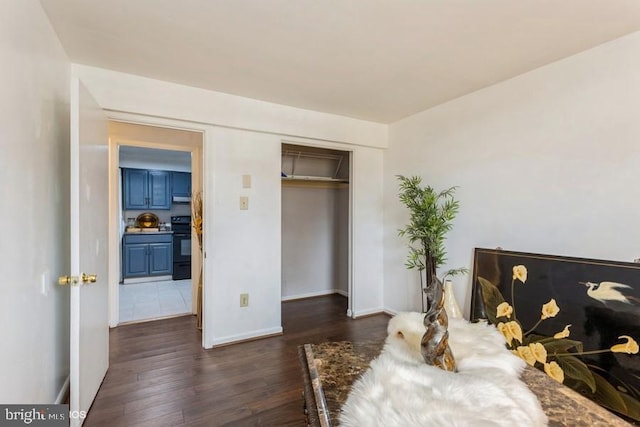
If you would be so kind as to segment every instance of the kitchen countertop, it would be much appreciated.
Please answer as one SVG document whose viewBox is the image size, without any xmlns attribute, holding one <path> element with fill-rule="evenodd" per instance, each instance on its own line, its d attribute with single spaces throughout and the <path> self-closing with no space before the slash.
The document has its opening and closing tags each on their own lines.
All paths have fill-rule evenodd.
<svg viewBox="0 0 640 427">
<path fill-rule="evenodd" d="M 337 426 L 340 409 L 347 397 L 354 381 L 368 368 L 370 361 L 380 353 L 384 341 L 355 342 L 341 341 L 316 344 L 308 344 L 299 347 L 299 356 L 303 371 L 303 378 L 305 383 L 304 394 L 308 426 Z M 524 371 L 521 378 L 538 398 L 549 419 L 549 426 L 555 427 L 564 426 L 599 426 L 603 427 L 616 426 L 631 426 L 627 422 L 569 388 L 558 383 L 539 370 L 528 366 Z"/>
</svg>

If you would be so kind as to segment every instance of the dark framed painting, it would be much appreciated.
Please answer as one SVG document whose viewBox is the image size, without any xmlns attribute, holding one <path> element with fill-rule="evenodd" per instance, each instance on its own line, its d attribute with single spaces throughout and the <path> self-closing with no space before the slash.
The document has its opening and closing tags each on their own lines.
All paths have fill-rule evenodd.
<svg viewBox="0 0 640 427">
<path fill-rule="evenodd" d="M 638 346 L 640 339 L 640 264 L 489 249 L 475 248 L 474 253 L 473 284 L 471 303 L 471 320 L 485 319 L 494 324 L 505 337 L 508 347 L 530 365 L 545 371 L 548 375 L 636 425 L 640 425 L 640 357 Z"/>
</svg>

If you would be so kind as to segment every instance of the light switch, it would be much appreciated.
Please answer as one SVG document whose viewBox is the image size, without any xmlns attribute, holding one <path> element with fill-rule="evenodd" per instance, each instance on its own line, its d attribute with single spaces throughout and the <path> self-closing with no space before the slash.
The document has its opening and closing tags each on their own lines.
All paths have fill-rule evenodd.
<svg viewBox="0 0 640 427">
<path fill-rule="evenodd" d="M 248 210 L 248 197 L 246 196 L 241 196 L 240 199 L 240 210 Z"/>
<path fill-rule="evenodd" d="M 251 188 L 251 175 L 247 174 L 243 175 L 242 176 L 242 184 L 243 188 Z"/>
</svg>

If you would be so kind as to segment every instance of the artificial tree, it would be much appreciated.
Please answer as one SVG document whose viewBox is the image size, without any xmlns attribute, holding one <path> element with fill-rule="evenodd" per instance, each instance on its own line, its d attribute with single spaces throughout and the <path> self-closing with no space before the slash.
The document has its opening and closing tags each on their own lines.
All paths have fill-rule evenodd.
<svg viewBox="0 0 640 427">
<path fill-rule="evenodd" d="M 421 343 L 422 354 L 425 362 L 450 371 L 455 370 L 455 361 L 448 345 L 448 319 L 444 309 L 443 284 L 437 277 L 437 268 L 446 263 L 446 253 L 444 243 L 447 232 L 451 230 L 453 221 L 459 209 L 459 203 L 454 197 L 456 186 L 437 193 L 431 186 L 422 186 L 422 178 L 417 176 L 408 177 L 397 175 L 400 182 L 399 200 L 410 210 L 410 221 L 404 229 L 399 230 L 399 235 L 409 239 L 409 253 L 405 265 L 410 269 L 418 269 L 420 278 L 422 310 L 425 314 L 424 322 L 426 330 Z M 445 276 L 466 272 L 465 267 L 446 271 Z"/>
</svg>

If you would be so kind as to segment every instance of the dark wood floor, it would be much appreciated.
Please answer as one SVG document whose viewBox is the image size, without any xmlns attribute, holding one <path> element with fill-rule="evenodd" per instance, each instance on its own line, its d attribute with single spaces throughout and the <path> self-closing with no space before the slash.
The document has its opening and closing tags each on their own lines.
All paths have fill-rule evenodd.
<svg viewBox="0 0 640 427">
<path fill-rule="evenodd" d="M 117 327 L 110 332 L 110 368 L 85 422 L 84 426 L 128 426 L 304 426 L 301 397 L 303 385 L 296 347 L 302 344 L 344 340 L 359 341 L 384 338 L 389 317 L 383 314 L 355 320 L 346 317 L 347 300 L 343 296 L 333 295 L 282 303 L 283 335 L 209 350 L 202 349 L 199 331 L 195 327 L 195 317 L 189 316 Z"/>
</svg>

